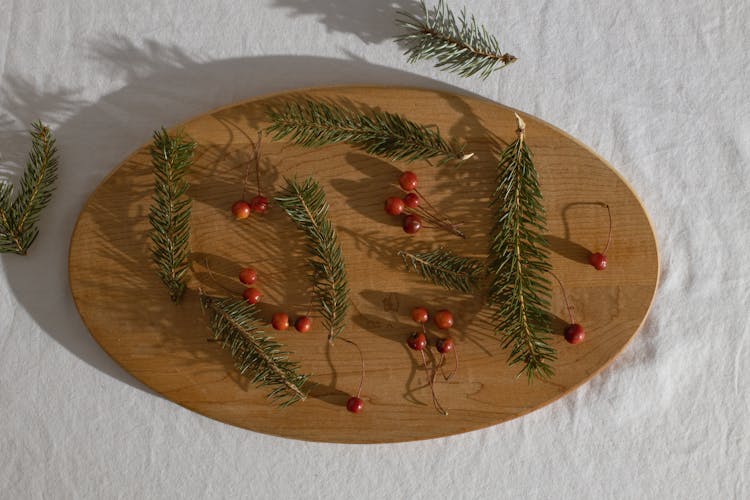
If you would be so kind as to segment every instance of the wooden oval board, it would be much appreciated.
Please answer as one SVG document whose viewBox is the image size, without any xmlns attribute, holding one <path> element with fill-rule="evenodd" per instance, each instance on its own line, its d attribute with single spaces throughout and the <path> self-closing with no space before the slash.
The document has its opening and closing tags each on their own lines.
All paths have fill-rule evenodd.
<svg viewBox="0 0 750 500">
<path fill-rule="evenodd" d="M 545 197 L 554 270 L 566 285 L 578 321 L 587 327 L 587 341 L 573 347 L 561 335 L 567 315 L 559 289 L 553 288 L 554 346 L 560 351 L 553 380 L 529 384 L 505 363 L 508 355 L 492 332 L 488 310 L 473 296 L 446 292 L 407 272 L 396 251 L 443 245 L 461 254 L 486 255 L 492 216 L 487 204 L 495 184 L 496 158 L 491 151 L 514 138 L 513 110 L 485 100 L 422 89 L 336 86 L 254 99 L 200 116 L 179 127 L 200 144 L 191 176 L 193 273 L 183 304 L 173 306 L 150 261 L 147 218 L 153 181 L 147 145 L 137 151 L 100 184 L 81 213 L 72 239 L 69 264 L 72 293 L 83 320 L 103 349 L 136 378 L 174 402 L 211 418 L 263 433 L 306 440 L 352 443 L 394 442 L 439 437 L 486 427 L 522 415 L 553 401 L 577 387 L 610 363 L 634 336 L 648 312 L 658 281 L 658 251 L 648 216 L 629 186 L 606 162 L 570 136 L 535 118 L 523 114 Z M 403 114 L 420 123 L 437 125 L 444 136 L 466 140 L 477 158 L 459 167 L 434 167 L 424 163 L 392 164 L 342 144 L 309 150 L 284 141 L 263 140 L 262 181 L 264 194 L 271 195 L 281 188 L 284 176 L 315 176 L 325 189 L 344 249 L 350 279 L 352 304 L 346 336 L 360 344 L 366 358 L 365 412 L 355 416 L 344 409 L 347 398 L 356 390 L 360 376 L 358 352 L 343 341 L 330 348 L 320 325 L 307 335 L 291 330 L 277 334 L 315 381 L 308 400 L 282 410 L 266 401 L 267 388 L 255 388 L 235 371 L 230 355 L 213 341 L 198 302 L 197 287 L 223 294 L 222 286 L 242 293 L 236 276 L 241 267 L 251 265 L 258 268 L 264 318 L 281 309 L 294 316 L 306 312 L 310 298 L 304 239 L 278 207 L 241 222 L 231 219 L 229 207 L 241 196 L 243 179 L 259 129 L 267 127 L 266 105 L 302 95 Z M 461 360 L 457 375 L 447 382 L 438 379 L 436 391 L 449 416 L 441 416 L 434 410 L 421 358 L 407 348 L 405 338 L 416 328 L 408 316 L 412 306 L 454 310 L 456 323 L 453 333 Z M 421 192 L 454 220 L 465 221 L 466 240 L 431 229 L 409 236 L 400 229 L 400 219 L 385 215 L 382 204 L 388 196 L 400 195 L 397 176 L 407 168 L 419 174 Z M 586 263 L 588 252 L 601 250 L 607 238 L 607 214 L 601 203 L 609 203 L 615 225 L 607 270 L 599 273 Z M 215 280 L 207 275 L 205 261 L 209 261 Z M 251 171 L 250 196 L 254 195 L 254 176 Z"/>
</svg>

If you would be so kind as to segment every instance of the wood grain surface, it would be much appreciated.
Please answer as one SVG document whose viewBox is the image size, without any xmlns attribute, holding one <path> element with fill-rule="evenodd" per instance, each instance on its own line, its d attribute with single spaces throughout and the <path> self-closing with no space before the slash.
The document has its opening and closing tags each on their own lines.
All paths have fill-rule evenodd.
<svg viewBox="0 0 750 500">
<path fill-rule="evenodd" d="M 179 127 L 200 144 L 190 178 L 193 199 L 191 280 L 183 304 L 173 306 L 150 261 L 147 218 L 153 181 L 147 145 L 134 153 L 103 181 L 82 210 L 71 242 L 69 268 L 72 293 L 83 320 L 100 346 L 132 375 L 168 399 L 211 418 L 259 432 L 304 440 L 355 443 L 397 442 L 446 436 L 497 424 L 544 406 L 581 385 L 610 363 L 635 335 L 650 307 L 659 278 L 658 250 L 648 216 L 627 183 L 602 159 L 570 136 L 531 116 L 522 113 L 544 192 L 554 270 L 566 285 L 577 319 L 588 330 L 585 343 L 569 346 L 562 335 L 567 315 L 559 288 L 553 288 L 554 346 L 560 351 L 553 380 L 529 384 L 506 364 L 507 354 L 491 331 L 490 312 L 478 297 L 444 291 L 407 272 L 396 251 L 444 246 L 463 254 L 486 256 L 492 216 L 487 204 L 495 183 L 496 150 L 514 138 L 513 110 L 485 100 L 421 89 L 370 87 L 316 88 L 250 100 L 205 114 Z M 285 141 L 263 143 L 262 180 L 265 195 L 274 195 L 286 177 L 314 175 L 325 188 L 344 249 L 350 278 L 352 306 L 345 335 L 360 344 L 366 358 L 365 411 L 357 416 L 344 410 L 347 398 L 356 390 L 360 375 L 357 351 L 343 341 L 329 347 L 319 321 L 311 333 L 273 332 L 313 376 L 309 399 L 283 410 L 266 402 L 264 388 L 257 389 L 235 371 L 230 355 L 213 342 L 198 301 L 198 286 L 218 294 L 244 290 L 235 277 L 243 266 L 258 268 L 264 319 L 281 309 L 293 316 L 306 312 L 311 294 L 304 239 L 278 207 L 243 221 L 233 221 L 229 208 L 241 195 L 244 174 L 258 130 L 267 126 L 265 106 L 302 95 L 399 113 L 421 123 L 437 125 L 444 136 L 466 140 L 477 157 L 458 168 L 386 162 L 343 144 L 308 150 Z M 421 359 L 404 342 L 415 327 L 408 314 L 418 304 L 433 311 L 449 307 L 457 317 L 453 334 L 460 357 L 460 371 L 449 382 L 438 380 L 436 391 L 449 416 L 435 412 Z M 465 223 L 466 240 L 428 228 L 413 236 L 403 233 L 399 221 L 382 210 L 386 197 L 400 195 L 397 176 L 406 168 L 419 174 L 421 192 L 442 211 Z M 597 271 L 586 263 L 589 252 L 601 250 L 607 238 L 607 214 L 601 202 L 611 205 L 614 230 L 607 271 Z M 204 263 L 209 262 L 217 280 L 208 277 Z"/>
</svg>

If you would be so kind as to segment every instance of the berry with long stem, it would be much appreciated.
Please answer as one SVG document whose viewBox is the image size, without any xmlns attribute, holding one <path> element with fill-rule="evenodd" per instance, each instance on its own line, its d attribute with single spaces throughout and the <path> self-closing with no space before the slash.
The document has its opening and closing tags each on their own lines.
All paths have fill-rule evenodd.
<svg viewBox="0 0 750 500">
<path fill-rule="evenodd" d="M 413 332 L 407 339 L 407 345 L 412 349 L 420 352 L 423 361 L 423 365 L 428 378 L 434 406 L 438 412 L 444 415 L 448 414 L 440 404 L 437 397 L 434 386 L 435 378 L 435 371 L 431 372 L 429 368 L 426 356 L 424 351 L 427 346 L 427 340 L 425 334 L 421 332 Z M 424 324 L 422 324 L 423 328 L 424 330 Z"/>
<path fill-rule="evenodd" d="M 441 355 L 441 359 L 438 366 L 441 368 L 441 372 L 446 381 L 453 377 L 457 371 L 459 363 L 457 350 L 455 347 L 455 343 L 451 337 L 439 339 L 436 343 L 436 349 Z M 454 368 L 452 372 L 447 375 L 443 372 L 442 367 L 445 361 L 445 355 L 453 351 L 454 359 Z"/>
<path fill-rule="evenodd" d="M 347 403 L 347 410 L 353 413 L 361 413 L 364 408 L 364 401 L 361 396 L 365 375 L 365 366 L 364 357 L 361 349 L 358 344 L 346 338 L 338 337 L 343 341 L 353 345 L 357 350 L 359 354 L 361 367 L 361 373 L 359 386 L 355 396 L 350 397 Z"/>
<path fill-rule="evenodd" d="M 611 243 L 612 237 L 612 219 L 611 212 L 610 208 L 608 204 L 604 204 L 604 207 L 607 209 L 609 224 L 608 236 L 606 244 L 603 251 L 601 252 L 592 253 L 589 257 L 589 262 L 595 269 L 599 270 L 603 270 L 607 268 L 608 263 L 608 259 L 606 254 L 609 247 Z"/>
<path fill-rule="evenodd" d="M 560 279 L 554 273 L 550 272 L 551 275 L 556 281 L 560 287 L 562 292 L 564 301 L 569 315 L 570 321 L 564 332 L 564 336 L 567 341 L 572 344 L 576 344 L 582 342 L 585 338 L 585 331 L 582 325 L 576 323 L 573 313 L 573 309 L 568 300 L 566 291 Z"/>
<path fill-rule="evenodd" d="M 310 316 L 303 315 L 297 318 L 295 322 L 295 329 L 301 333 L 306 333 L 310 331 L 312 327 L 313 322 Z"/>
</svg>

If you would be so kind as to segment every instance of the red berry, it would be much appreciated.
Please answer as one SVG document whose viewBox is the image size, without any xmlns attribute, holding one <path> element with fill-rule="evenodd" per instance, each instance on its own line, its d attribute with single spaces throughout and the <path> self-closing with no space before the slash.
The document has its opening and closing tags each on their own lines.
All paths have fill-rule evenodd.
<svg viewBox="0 0 750 500">
<path fill-rule="evenodd" d="M 589 258 L 589 262 L 592 266 L 598 270 L 602 270 L 606 269 L 608 262 L 606 255 L 597 252 L 590 255 Z"/>
<path fill-rule="evenodd" d="M 243 268 L 239 274 L 239 278 L 240 282 L 246 285 L 251 285 L 256 282 L 257 277 L 257 273 L 255 269 L 251 268 Z"/>
<path fill-rule="evenodd" d="M 428 310 L 423 307 L 415 307 L 411 312 L 411 316 L 414 321 L 418 323 L 426 323 L 429 318 Z"/>
<path fill-rule="evenodd" d="M 253 287 L 254 288 L 246 288 L 244 292 L 243 291 L 243 296 L 249 304 L 255 304 L 259 303 L 262 297 L 261 293 L 258 289 Z"/>
<path fill-rule="evenodd" d="M 585 339 L 585 329 L 579 324 L 575 323 L 569 325 L 565 330 L 564 334 L 565 338 L 569 343 L 573 344 L 577 344 L 581 342 Z"/>
<path fill-rule="evenodd" d="M 449 337 L 444 339 L 439 339 L 436 344 L 437 351 L 443 354 L 448 353 L 454 350 L 455 346 L 453 339 Z"/>
<path fill-rule="evenodd" d="M 385 210 L 388 214 L 393 215 L 399 215 L 403 212 L 405 204 L 401 198 L 395 197 L 389 197 L 385 203 Z"/>
<path fill-rule="evenodd" d="M 253 211 L 259 213 L 264 213 L 268 210 L 269 199 L 263 196 L 259 195 L 251 199 L 250 204 Z"/>
<path fill-rule="evenodd" d="M 244 219 L 248 218 L 252 212 L 252 208 L 247 202 L 243 200 L 239 200 L 232 205 L 231 210 L 234 216 L 237 220 Z"/>
<path fill-rule="evenodd" d="M 364 408 L 364 402 L 361 398 L 353 396 L 348 399 L 346 407 L 349 412 L 356 413 L 361 413 Z"/>
<path fill-rule="evenodd" d="M 414 350 L 421 351 L 425 349 L 427 345 L 427 341 L 426 337 L 423 333 L 419 332 L 414 332 L 407 338 L 407 343 L 410 348 Z"/>
<path fill-rule="evenodd" d="M 400 176 L 399 183 L 402 189 L 406 191 L 412 191 L 416 189 L 418 183 L 418 179 L 415 173 L 410 171 L 406 171 Z"/>
<path fill-rule="evenodd" d="M 410 214 L 405 217 L 402 226 L 404 231 L 409 234 L 413 234 L 417 232 L 421 229 L 422 225 L 422 219 L 417 215 Z"/>
<path fill-rule="evenodd" d="M 408 207 L 414 209 L 418 207 L 420 203 L 420 200 L 418 195 L 414 193 L 408 193 L 403 199 L 404 204 Z"/>
<path fill-rule="evenodd" d="M 275 330 L 287 330 L 289 327 L 289 316 L 285 313 L 281 312 L 273 313 L 271 324 Z"/>
<path fill-rule="evenodd" d="M 452 314 L 449 310 L 444 309 L 436 312 L 434 319 L 435 324 L 441 329 L 449 329 L 453 326 L 454 322 L 454 318 Z"/>
<path fill-rule="evenodd" d="M 312 318 L 308 316 L 299 316 L 295 322 L 295 329 L 302 333 L 306 333 L 310 331 L 312 327 Z"/>
</svg>

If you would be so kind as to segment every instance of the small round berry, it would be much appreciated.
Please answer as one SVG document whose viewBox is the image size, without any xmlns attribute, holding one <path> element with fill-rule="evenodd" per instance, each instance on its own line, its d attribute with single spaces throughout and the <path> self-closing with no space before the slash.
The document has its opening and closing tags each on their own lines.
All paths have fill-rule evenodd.
<svg viewBox="0 0 750 500">
<path fill-rule="evenodd" d="M 407 342 L 408 346 L 412 349 L 417 351 L 421 351 L 425 349 L 427 345 L 427 341 L 426 337 L 424 333 L 418 332 L 414 332 L 408 337 Z"/>
<path fill-rule="evenodd" d="M 281 312 L 273 313 L 271 324 L 275 330 L 287 330 L 289 327 L 289 316 L 285 313 Z"/>
<path fill-rule="evenodd" d="M 565 330 L 564 334 L 565 338 L 569 343 L 573 344 L 577 344 L 581 342 L 585 339 L 585 331 L 583 327 L 579 324 L 575 323 L 576 324 L 570 324 Z"/>
<path fill-rule="evenodd" d="M 237 220 L 244 219 L 248 218 L 252 211 L 250 204 L 243 200 L 239 200 L 232 205 L 231 209 L 232 213 Z"/>
<path fill-rule="evenodd" d="M 348 399 L 346 406 L 348 411 L 354 413 L 361 413 L 364 408 L 364 403 L 363 399 L 353 396 Z"/>
<path fill-rule="evenodd" d="M 306 333 L 310 331 L 312 327 L 312 318 L 308 316 L 299 316 L 295 322 L 295 329 L 302 333 Z"/>
<path fill-rule="evenodd" d="M 406 171 L 400 176 L 399 183 L 402 189 L 406 191 L 412 191 L 417 188 L 418 180 L 417 176 L 414 172 Z"/>
<path fill-rule="evenodd" d="M 443 329 L 450 329 L 454 323 L 454 319 L 453 314 L 448 310 L 444 309 L 436 312 L 434 317 L 434 321 L 438 328 Z"/>
<path fill-rule="evenodd" d="M 606 269 L 608 262 L 606 255 L 597 252 L 590 255 L 589 258 L 589 262 L 594 268 L 598 270 L 602 270 Z"/>
<path fill-rule="evenodd" d="M 413 234 L 417 232 L 421 229 L 422 225 L 422 221 L 421 217 L 417 215 L 412 214 L 405 217 L 402 226 L 404 231 L 409 234 Z"/>
<path fill-rule="evenodd" d="M 256 282 L 257 277 L 257 273 L 255 269 L 251 268 L 243 268 L 239 274 L 239 278 L 240 282 L 246 285 L 251 285 Z"/>
<path fill-rule="evenodd" d="M 429 314 L 427 309 L 423 307 L 416 307 L 412 309 L 411 314 L 412 319 L 416 322 L 422 324 L 427 322 L 429 318 Z"/>
<path fill-rule="evenodd" d="M 454 341 L 449 336 L 448 338 L 440 339 L 436 342 L 436 347 L 439 353 L 444 354 L 448 353 L 454 350 L 455 346 Z"/>
<path fill-rule="evenodd" d="M 250 202 L 251 209 L 255 212 L 260 213 L 264 213 L 268 210 L 269 200 L 265 196 L 259 195 L 252 198 Z"/>
<path fill-rule="evenodd" d="M 244 292 L 243 291 L 243 296 L 249 304 L 256 304 L 261 301 L 262 295 L 260 291 L 256 288 L 252 287 L 253 288 L 246 288 Z"/>
<path fill-rule="evenodd" d="M 388 214 L 393 215 L 400 215 L 404 210 L 405 205 L 404 201 L 400 198 L 396 197 L 389 197 L 385 203 L 385 210 Z"/>
<path fill-rule="evenodd" d="M 418 195 L 414 193 L 408 193 L 403 199 L 404 204 L 408 207 L 414 209 L 418 207 L 420 203 L 420 200 Z"/>
</svg>

